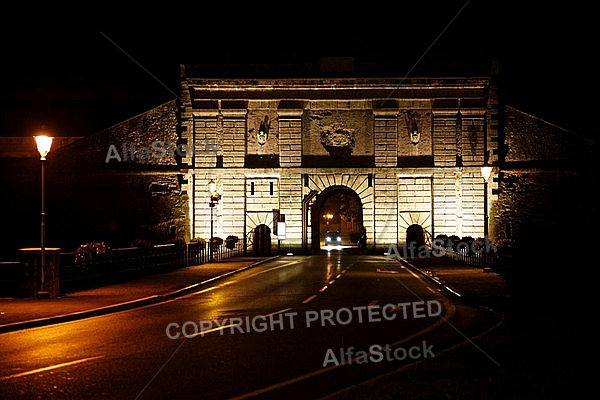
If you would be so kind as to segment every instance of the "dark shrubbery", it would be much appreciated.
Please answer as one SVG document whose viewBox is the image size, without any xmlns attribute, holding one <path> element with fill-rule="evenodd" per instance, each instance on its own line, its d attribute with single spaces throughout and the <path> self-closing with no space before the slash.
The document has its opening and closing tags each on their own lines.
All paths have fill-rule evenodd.
<svg viewBox="0 0 600 400">
<path fill-rule="evenodd" d="M 154 246 L 154 245 L 155 244 L 148 240 L 140 239 L 136 239 L 131 243 L 131 247 L 139 247 L 144 254 L 149 254 Z"/>
<path fill-rule="evenodd" d="M 223 239 L 219 237 L 213 237 L 211 240 L 212 244 L 212 248 L 214 252 L 215 251 L 223 244 Z"/>
<path fill-rule="evenodd" d="M 112 251 L 111 247 L 105 242 L 90 242 L 79 246 L 76 251 L 75 258 L 75 263 L 80 265 L 83 264 L 88 264 L 110 258 Z"/>
<path fill-rule="evenodd" d="M 448 240 L 447 242 L 450 248 L 451 247 L 456 253 L 457 249 L 457 246 L 461 241 L 460 237 L 456 235 L 450 235 L 449 237 L 448 235 Z"/>
<path fill-rule="evenodd" d="M 238 236 L 230 235 L 225 240 L 226 247 L 229 249 L 234 249 L 239 240 Z"/>
</svg>

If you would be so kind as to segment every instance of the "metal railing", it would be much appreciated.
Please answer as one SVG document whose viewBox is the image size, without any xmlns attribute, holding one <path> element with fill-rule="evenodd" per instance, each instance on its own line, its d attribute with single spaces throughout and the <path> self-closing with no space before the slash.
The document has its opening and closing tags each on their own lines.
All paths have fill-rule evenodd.
<svg viewBox="0 0 600 400">
<path fill-rule="evenodd" d="M 227 259 L 244 255 L 244 249 L 243 242 L 239 241 L 230 245 L 224 244 L 213 248 L 213 252 L 212 256 L 214 261 L 221 261 Z"/>
<path fill-rule="evenodd" d="M 504 254 L 494 251 L 485 252 L 485 251 L 478 252 L 466 251 L 457 251 L 451 247 L 445 247 L 445 255 L 454 260 L 459 260 L 464 263 L 470 265 L 482 268 L 500 269 L 508 267 L 513 263 L 511 254 Z"/>
<path fill-rule="evenodd" d="M 190 242 L 184 246 L 173 244 L 155 245 L 151 247 L 133 247 L 112 249 L 108 255 L 95 257 L 86 262 L 76 262 L 76 252 L 61 252 L 59 264 L 61 293 L 67 293 L 119 282 L 141 276 L 166 272 L 193 265 L 199 265 L 211 262 L 208 243 L 202 242 Z M 216 262 L 244 255 L 244 249 L 243 242 L 238 242 L 233 245 L 220 245 L 213 248 L 213 257 L 212 261 Z"/>
</svg>

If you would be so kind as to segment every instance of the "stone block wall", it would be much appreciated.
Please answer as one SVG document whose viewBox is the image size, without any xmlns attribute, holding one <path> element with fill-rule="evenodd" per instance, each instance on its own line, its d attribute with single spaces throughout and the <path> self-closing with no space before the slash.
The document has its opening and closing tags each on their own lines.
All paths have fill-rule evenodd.
<svg viewBox="0 0 600 400">
<path fill-rule="evenodd" d="M 189 209 L 188 186 L 184 175 L 180 171 L 180 159 L 174 146 L 172 157 L 167 145 L 179 145 L 177 102 L 173 101 L 162 105 L 91 136 L 61 148 L 49 155 L 47 173 L 47 188 L 48 238 L 53 238 L 53 245 L 74 249 L 87 241 L 106 241 L 115 246 L 129 246 L 136 238 L 161 243 L 189 237 Z M 116 152 L 110 150 L 112 145 Z"/>
<path fill-rule="evenodd" d="M 484 192 L 485 188 L 484 181 L 481 175 L 479 168 L 474 168 L 467 171 L 463 172 L 461 186 L 462 193 L 461 200 L 461 209 L 462 213 L 461 218 L 462 229 L 459 236 L 470 236 L 476 238 L 483 238 L 484 234 L 484 209 L 485 205 L 484 200 L 485 194 Z M 491 192 L 488 187 L 488 194 Z"/>
<path fill-rule="evenodd" d="M 504 162 L 551 161 L 568 161 L 573 164 L 579 165 L 581 161 L 591 161 L 594 146 L 593 142 L 559 127 L 511 107 L 507 105 L 505 113 L 506 117 L 504 132 L 506 152 Z"/>
<path fill-rule="evenodd" d="M 433 181 L 434 203 L 433 214 L 434 214 L 435 228 L 434 234 L 448 234 L 455 233 L 461 236 L 462 225 L 459 217 L 462 205 L 462 199 L 460 187 L 460 182 L 462 175 L 458 169 L 444 169 L 435 171 Z"/>
<path fill-rule="evenodd" d="M 95 174 L 74 174 L 61 178 L 55 177 L 48 181 L 58 193 L 48 199 L 48 211 L 50 220 L 48 238 L 51 234 L 64 243 L 66 249 L 72 249 L 81 244 L 91 241 L 106 241 L 114 247 L 127 247 L 136 239 L 148 240 L 158 244 L 178 239 L 185 239 L 188 235 L 188 222 L 187 218 L 188 198 L 184 193 L 179 177 L 175 174 L 129 172 L 116 174 L 101 173 Z M 67 192 L 69 197 L 64 197 Z"/>
<path fill-rule="evenodd" d="M 244 215 L 246 206 L 243 175 L 241 178 L 239 170 L 233 169 L 222 169 L 218 170 L 204 170 L 196 171 L 192 178 L 194 182 L 194 195 L 193 212 L 191 216 L 192 225 L 190 229 L 193 238 L 201 238 L 208 240 L 211 236 L 211 220 L 213 227 L 213 236 L 224 239 L 230 235 L 238 236 L 241 240 L 244 236 Z M 216 191 L 222 196 L 212 209 L 209 205 L 211 200 L 208 191 L 208 183 L 212 178 L 217 186 Z"/>
<path fill-rule="evenodd" d="M 247 210 L 252 212 L 257 211 L 263 211 L 270 212 L 274 209 L 279 209 L 279 191 L 278 176 L 270 176 L 254 175 L 251 171 L 247 171 L 246 174 L 245 184 L 246 188 L 245 194 L 247 207 Z"/>
<path fill-rule="evenodd" d="M 594 143 L 566 130 L 510 107 L 506 107 L 505 135 L 506 153 L 498 179 L 497 188 L 497 201 L 492 205 L 490 216 L 495 227 L 495 236 L 500 239 L 506 238 L 528 240 L 532 242 L 541 240 L 540 235 L 547 235 L 554 238 L 581 237 L 588 236 L 598 225 L 598 207 L 593 191 L 600 181 L 598 169 L 594 164 Z"/>
<path fill-rule="evenodd" d="M 471 236 L 475 238 L 484 237 L 484 182 L 479 167 L 463 168 L 449 168 L 434 171 L 433 186 L 433 216 L 435 223 L 434 236 L 441 234 L 462 236 Z"/>
<path fill-rule="evenodd" d="M 499 199 L 492 209 L 491 216 L 495 219 L 496 239 L 512 239 L 519 243 L 522 248 L 541 248 L 561 256 L 579 257 L 593 252 L 593 239 L 599 225 L 599 206 L 595 198 L 593 188 L 600 184 L 600 173 L 596 171 L 577 171 L 530 169 L 503 171 L 499 187 Z"/>
<path fill-rule="evenodd" d="M 179 143 L 178 126 L 178 111 L 176 101 L 171 101 L 90 136 L 81 139 L 50 153 L 48 158 L 53 157 L 57 167 L 74 170 L 125 170 L 129 169 L 177 167 L 178 161 L 176 157 L 172 157 L 171 152 L 177 156 L 177 152 L 168 151 L 167 147 L 171 145 L 175 146 Z"/>
</svg>

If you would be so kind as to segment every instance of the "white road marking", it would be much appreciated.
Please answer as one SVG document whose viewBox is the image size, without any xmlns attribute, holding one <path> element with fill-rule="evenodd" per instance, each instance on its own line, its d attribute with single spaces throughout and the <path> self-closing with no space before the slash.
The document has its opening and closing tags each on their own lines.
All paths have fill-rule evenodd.
<svg viewBox="0 0 600 400">
<path fill-rule="evenodd" d="M 103 356 L 97 356 L 95 357 L 91 357 L 73 361 L 54 365 L 42 368 L 35 369 L 33 370 L 7 376 L 1 377 L 0 376 L 0 380 L 6 380 L 15 378 L 25 376 L 31 375 L 47 371 L 65 367 L 85 362 L 105 357 Z"/>
<path fill-rule="evenodd" d="M 317 297 L 317 295 L 313 295 L 309 297 L 302 302 L 303 303 L 305 304 L 311 301 Z"/>
</svg>

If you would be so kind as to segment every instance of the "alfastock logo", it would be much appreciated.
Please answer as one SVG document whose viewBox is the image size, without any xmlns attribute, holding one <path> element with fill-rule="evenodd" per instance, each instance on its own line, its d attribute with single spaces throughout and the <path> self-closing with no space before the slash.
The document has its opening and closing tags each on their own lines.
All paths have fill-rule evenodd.
<svg viewBox="0 0 600 400">
<path fill-rule="evenodd" d="M 106 164 L 113 159 L 119 162 L 128 161 L 159 159 L 167 157 L 175 158 L 176 155 L 180 157 L 191 156 L 198 154 L 206 154 L 210 153 L 217 154 L 217 145 L 214 139 L 205 138 L 203 142 L 194 142 L 191 146 L 186 143 L 179 143 L 175 144 L 172 142 L 166 143 L 161 140 L 154 140 L 149 147 L 134 143 L 123 143 L 121 146 L 121 154 L 113 143 L 110 145 L 105 159 Z"/>
</svg>

